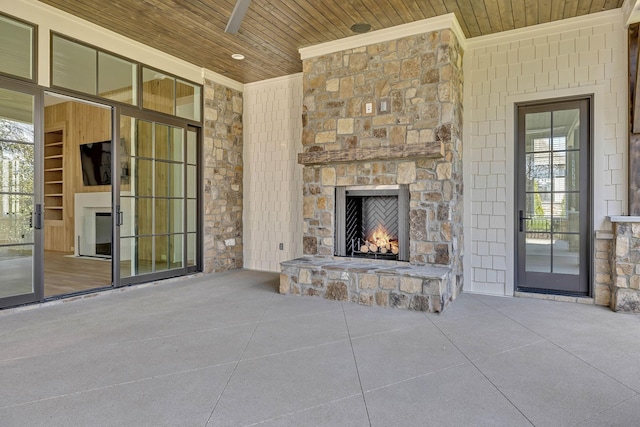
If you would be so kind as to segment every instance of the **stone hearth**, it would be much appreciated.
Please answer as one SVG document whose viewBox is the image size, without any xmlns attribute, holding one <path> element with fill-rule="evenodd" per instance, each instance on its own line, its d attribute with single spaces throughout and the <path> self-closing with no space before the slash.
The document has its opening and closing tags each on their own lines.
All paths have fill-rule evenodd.
<svg viewBox="0 0 640 427">
<path fill-rule="evenodd" d="M 305 166 L 303 172 L 303 238 L 304 258 L 281 263 L 282 271 L 280 292 L 304 295 L 315 295 L 363 304 L 395 307 L 440 312 L 461 292 L 462 286 L 462 129 L 462 51 L 453 31 L 441 30 L 307 59 L 303 63 L 304 110 L 302 139 L 304 152 L 299 154 L 298 162 Z M 409 250 L 408 262 L 358 259 L 335 257 L 336 225 L 336 191 L 351 186 L 365 189 L 377 186 L 409 186 Z"/>
</svg>

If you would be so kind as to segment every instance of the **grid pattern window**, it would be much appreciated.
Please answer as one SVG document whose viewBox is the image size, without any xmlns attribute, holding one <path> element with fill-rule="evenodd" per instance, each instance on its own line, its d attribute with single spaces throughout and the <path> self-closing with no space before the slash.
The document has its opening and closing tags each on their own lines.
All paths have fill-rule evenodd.
<svg viewBox="0 0 640 427">
<path fill-rule="evenodd" d="M 147 109 L 164 113 L 196 121 L 201 121 L 202 90 L 200 86 L 168 75 L 156 70 L 148 68 L 143 68 L 142 75 L 142 91 L 143 107 Z"/>
<path fill-rule="evenodd" d="M 121 162 L 130 173 L 121 182 L 121 199 L 125 218 L 129 218 L 130 224 L 123 227 L 121 234 L 121 278 L 184 268 L 194 262 L 196 258 L 190 254 L 190 242 L 197 232 L 197 228 L 192 228 L 189 220 L 185 221 L 185 208 L 187 216 L 198 216 L 190 209 L 191 198 L 186 195 L 198 193 L 185 192 L 185 170 L 191 170 L 185 158 L 185 128 L 122 116 L 121 121 L 121 135 L 123 135 Z M 189 256 L 185 257 L 185 246 Z"/>
<path fill-rule="evenodd" d="M 55 86 L 132 105 L 137 105 L 137 65 L 133 62 L 101 51 L 95 48 L 84 45 L 57 35 L 53 35 L 52 42 L 52 84 Z"/>
<path fill-rule="evenodd" d="M 35 80 L 34 63 L 35 54 L 34 49 L 35 27 L 25 23 L 17 21 L 5 16 L 0 15 L 0 73 L 6 74 L 30 80 Z"/>
</svg>

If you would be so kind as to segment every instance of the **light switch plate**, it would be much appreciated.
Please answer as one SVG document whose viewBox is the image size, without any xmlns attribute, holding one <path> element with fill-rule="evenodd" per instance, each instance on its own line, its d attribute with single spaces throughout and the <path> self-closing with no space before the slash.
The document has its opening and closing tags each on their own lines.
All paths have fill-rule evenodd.
<svg viewBox="0 0 640 427">
<path fill-rule="evenodd" d="M 373 113 L 373 103 L 369 102 L 365 104 L 365 112 L 366 114 L 370 114 Z"/>
</svg>

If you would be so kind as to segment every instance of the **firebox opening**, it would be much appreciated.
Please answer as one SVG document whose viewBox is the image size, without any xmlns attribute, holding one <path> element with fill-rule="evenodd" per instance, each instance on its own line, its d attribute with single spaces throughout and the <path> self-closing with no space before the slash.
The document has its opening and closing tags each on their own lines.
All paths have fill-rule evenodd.
<svg viewBox="0 0 640 427">
<path fill-rule="evenodd" d="M 409 199 L 408 186 L 366 186 L 364 187 L 336 187 L 336 220 L 335 255 L 339 256 L 391 260 L 408 261 L 409 253 L 408 213 Z"/>
</svg>

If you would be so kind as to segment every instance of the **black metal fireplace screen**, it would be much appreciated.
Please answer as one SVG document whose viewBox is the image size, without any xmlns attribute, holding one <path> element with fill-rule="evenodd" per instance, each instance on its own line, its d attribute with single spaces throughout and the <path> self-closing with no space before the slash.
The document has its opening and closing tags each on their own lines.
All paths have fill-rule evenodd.
<svg viewBox="0 0 640 427">
<path fill-rule="evenodd" d="M 408 223 L 409 201 L 409 191 L 407 185 L 391 186 L 336 187 L 336 202 L 335 255 L 339 256 L 408 261 L 409 255 L 409 227 Z"/>
</svg>

